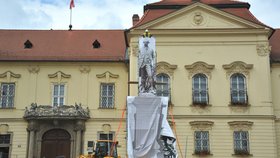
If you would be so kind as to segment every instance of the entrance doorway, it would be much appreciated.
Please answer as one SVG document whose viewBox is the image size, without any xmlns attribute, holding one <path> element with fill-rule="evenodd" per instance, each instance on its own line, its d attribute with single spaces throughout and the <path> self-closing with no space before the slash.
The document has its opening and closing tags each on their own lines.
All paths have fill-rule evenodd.
<svg viewBox="0 0 280 158">
<path fill-rule="evenodd" d="M 41 158 L 70 158 L 70 154 L 71 146 L 70 148 L 71 140 L 70 142 L 71 137 L 69 133 L 65 130 L 61 129 L 53 129 L 46 132 L 45 133 L 42 138 L 41 154 Z"/>
</svg>

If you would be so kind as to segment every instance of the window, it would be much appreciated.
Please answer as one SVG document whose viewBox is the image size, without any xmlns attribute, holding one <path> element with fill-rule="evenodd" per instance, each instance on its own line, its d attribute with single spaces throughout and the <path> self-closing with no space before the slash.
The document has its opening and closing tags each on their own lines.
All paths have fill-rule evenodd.
<svg viewBox="0 0 280 158">
<path fill-rule="evenodd" d="M 208 94 L 207 81 L 207 77 L 203 74 L 197 74 L 193 76 L 193 104 L 197 104 L 206 105 L 208 104 Z"/>
<path fill-rule="evenodd" d="M 205 154 L 210 154 L 209 139 L 209 132 L 207 131 L 195 131 L 195 154 L 200 154 L 198 155 Z"/>
<path fill-rule="evenodd" d="M 231 103 L 234 104 L 239 104 L 244 105 L 242 104 L 247 104 L 247 96 L 246 83 L 246 79 L 244 75 L 240 74 L 235 74 L 231 76 Z"/>
<path fill-rule="evenodd" d="M 95 40 L 92 45 L 93 45 L 93 48 L 100 48 L 101 46 L 100 42 L 97 40 Z"/>
<path fill-rule="evenodd" d="M 4 135 L 0 135 L 0 158 L 9 158 L 10 146 L 10 142 L 11 136 L 10 134 L 6 134 Z"/>
<path fill-rule="evenodd" d="M 249 153 L 249 136 L 248 131 L 234 131 L 234 150 L 235 154 L 240 155 L 248 155 Z"/>
<path fill-rule="evenodd" d="M 113 145 L 117 145 L 117 143 L 113 143 L 114 136 L 114 132 L 105 133 L 101 132 L 99 132 L 98 134 L 99 140 L 98 138 L 98 143 L 96 145 L 96 151 L 97 151 L 102 154 L 100 156 L 104 157 L 104 156 L 108 155 L 112 155 L 117 157 L 116 154 L 117 156 L 117 151 L 115 150 L 114 149 Z"/>
<path fill-rule="evenodd" d="M 110 132 L 106 134 L 102 132 L 100 132 L 98 138 L 99 136 L 99 140 L 113 140 L 114 133 L 112 132 Z"/>
<path fill-rule="evenodd" d="M 157 92 L 157 96 L 163 96 L 171 98 L 170 97 L 170 79 L 168 75 L 164 74 L 159 74 L 155 77 L 157 77 L 157 82 L 158 84 L 156 86 Z"/>
<path fill-rule="evenodd" d="M 114 84 L 108 84 L 102 83 L 101 85 L 100 100 L 101 98 L 100 103 L 100 108 L 114 108 L 114 95 L 115 91 Z"/>
<path fill-rule="evenodd" d="M 0 108 L 10 108 L 14 107 L 14 103 L 15 89 L 15 84 L 13 83 L 2 83 L 1 86 L 1 106 Z"/>
<path fill-rule="evenodd" d="M 63 84 L 54 84 L 53 89 L 53 106 L 60 106 L 64 105 L 65 93 L 65 85 Z"/>
<path fill-rule="evenodd" d="M 34 46 L 33 45 L 28 39 L 24 44 L 24 48 L 26 49 L 30 49 Z"/>
</svg>

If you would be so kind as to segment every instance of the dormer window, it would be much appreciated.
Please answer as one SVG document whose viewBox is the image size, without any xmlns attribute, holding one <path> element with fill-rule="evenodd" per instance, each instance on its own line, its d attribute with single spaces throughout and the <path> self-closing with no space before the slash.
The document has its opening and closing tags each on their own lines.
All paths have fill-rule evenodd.
<svg viewBox="0 0 280 158">
<path fill-rule="evenodd" d="M 33 45 L 28 39 L 24 44 L 24 48 L 26 49 L 30 49 L 34 46 Z"/>
<path fill-rule="evenodd" d="M 95 40 L 92 45 L 93 45 L 93 48 L 96 49 L 101 47 L 101 45 L 98 40 Z"/>
</svg>

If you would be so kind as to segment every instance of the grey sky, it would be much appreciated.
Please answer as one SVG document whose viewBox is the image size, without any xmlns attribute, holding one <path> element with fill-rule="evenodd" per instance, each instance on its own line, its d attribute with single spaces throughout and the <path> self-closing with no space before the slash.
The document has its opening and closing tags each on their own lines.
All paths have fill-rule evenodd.
<svg viewBox="0 0 280 158">
<path fill-rule="evenodd" d="M 3 3 L 0 6 L 0 29 L 68 29 L 69 21 L 69 13 L 70 15 L 69 4 L 70 0 L 0 0 Z M 74 29 L 123 29 L 131 27 L 131 16 L 136 13 L 142 16 L 143 12 L 143 6 L 148 3 L 160 1 L 158 0 L 75 0 L 75 8 L 73 8 L 73 23 Z M 251 11 L 259 20 L 268 25 L 275 28 L 280 28 L 280 22 L 279 18 L 280 14 L 280 0 L 243 0 L 251 3 Z"/>
</svg>

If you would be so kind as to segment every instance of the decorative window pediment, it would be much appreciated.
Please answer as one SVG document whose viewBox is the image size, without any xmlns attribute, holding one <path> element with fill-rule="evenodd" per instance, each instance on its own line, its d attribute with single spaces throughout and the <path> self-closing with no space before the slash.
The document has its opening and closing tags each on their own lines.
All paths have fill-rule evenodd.
<svg viewBox="0 0 280 158">
<path fill-rule="evenodd" d="M 232 122 L 228 122 L 229 125 L 233 130 L 238 131 L 242 131 L 240 130 L 245 131 L 250 130 L 253 124 L 253 122 L 247 121 L 230 121 Z"/>
<path fill-rule="evenodd" d="M 64 78 L 67 79 L 71 77 L 71 75 L 70 74 L 66 74 L 60 71 L 57 72 L 53 74 L 49 74 L 48 76 L 49 78 L 53 78 L 53 79 L 57 78 L 58 81 L 61 81 L 63 77 Z"/>
<path fill-rule="evenodd" d="M 7 82 L 11 82 L 11 78 L 16 78 L 17 79 L 21 77 L 21 74 L 16 74 L 10 71 L 7 71 L 5 72 L 1 74 L 0 73 L 0 78 L 5 78 Z"/>
<path fill-rule="evenodd" d="M 192 125 L 192 129 L 197 130 L 211 130 L 214 123 L 215 122 L 209 121 L 193 121 L 191 122 L 190 123 L 191 127 Z"/>
<path fill-rule="evenodd" d="M 158 75 L 159 74 L 163 73 L 164 74 L 168 74 L 169 76 L 173 76 L 174 70 L 177 69 L 177 65 L 172 65 L 166 62 L 158 62 L 157 65 L 156 70 Z"/>
<path fill-rule="evenodd" d="M 111 73 L 112 72 L 107 71 L 102 74 L 97 74 L 96 77 L 99 78 L 105 78 L 106 80 L 106 82 L 110 82 L 110 78 L 118 78 L 119 76 L 119 75 Z"/>
<path fill-rule="evenodd" d="M 15 78 L 19 78 L 22 76 L 20 74 L 16 74 L 10 71 L 7 71 L 5 72 L 1 74 L 0 73 L 0 78 L 10 78 L 11 77 Z"/>
<path fill-rule="evenodd" d="M 228 72 L 226 72 L 228 77 L 236 73 L 240 73 L 248 77 L 249 75 L 250 70 L 253 68 L 253 64 L 247 64 L 241 61 L 236 61 L 234 62 L 233 62 L 230 64 L 223 65 L 223 68 Z"/>
<path fill-rule="evenodd" d="M 185 65 L 185 67 L 189 72 L 189 78 L 191 78 L 196 74 L 201 73 L 207 75 L 210 79 L 211 77 L 211 72 L 214 68 L 215 67 L 214 65 L 210 65 L 204 62 L 200 61 L 198 62 L 196 62 L 191 65 Z"/>
</svg>

